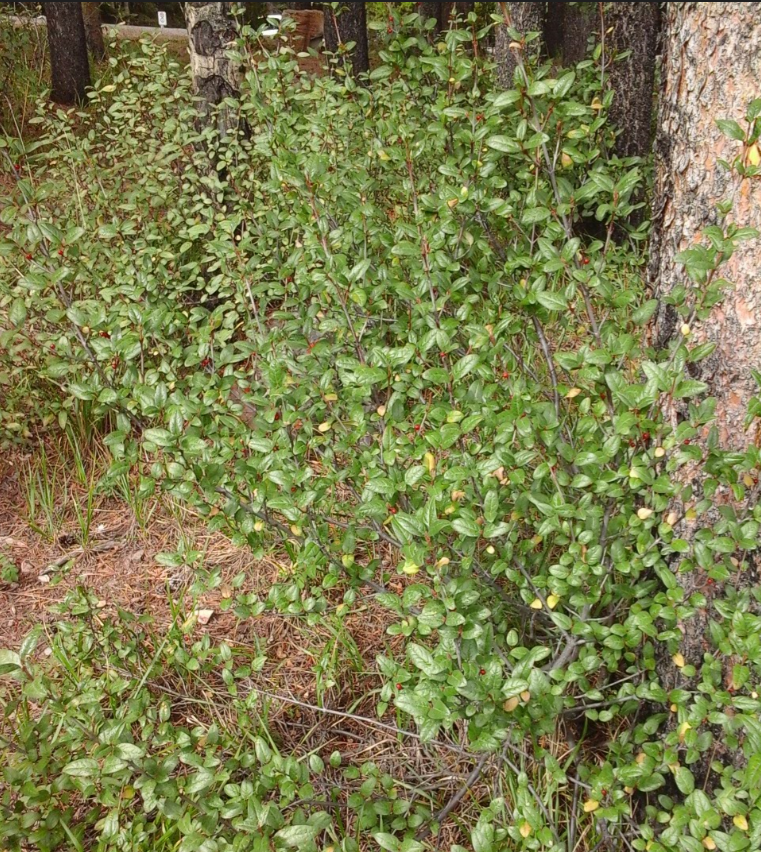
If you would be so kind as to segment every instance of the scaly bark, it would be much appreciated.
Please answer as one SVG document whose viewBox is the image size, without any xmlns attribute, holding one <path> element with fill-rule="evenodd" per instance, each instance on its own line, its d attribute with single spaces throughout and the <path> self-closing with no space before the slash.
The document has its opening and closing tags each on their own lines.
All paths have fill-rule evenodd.
<svg viewBox="0 0 761 852">
<path fill-rule="evenodd" d="M 237 35 L 235 23 L 230 14 L 231 2 L 186 2 L 185 13 L 190 45 L 190 66 L 195 89 L 202 99 L 202 111 L 208 114 L 227 98 L 238 96 L 240 85 L 240 69 L 225 54 L 233 45 Z M 223 135 L 236 124 L 236 116 L 224 107 L 218 110 L 218 128 Z"/>
<path fill-rule="evenodd" d="M 106 53 L 102 29 L 102 21 L 99 3 L 93 2 L 82 2 L 81 5 L 87 45 L 90 54 L 95 61 L 102 61 L 105 57 Z"/>
<path fill-rule="evenodd" d="M 46 19 L 51 68 L 51 100 L 62 105 L 73 105 L 84 101 L 87 87 L 91 84 L 85 32 L 80 3 L 49 2 L 42 4 Z"/>
<path fill-rule="evenodd" d="M 732 220 L 761 230 L 761 180 L 741 178 L 722 169 L 719 160 L 732 161 L 742 150 L 741 144 L 724 136 L 714 123 L 718 117 L 742 120 L 750 100 L 758 95 L 758 81 L 761 77 L 761 3 L 684 2 L 668 4 L 664 24 L 664 55 L 661 99 L 656 140 L 655 228 L 652 241 L 650 274 L 656 296 L 663 297 L 684 281 L 684 273 L 676 258 L 679 252 L 700 241 L 703 229 L 716 222 L 716 203 L 725 198 L 733 198 Z M 758 430 L 744 430 L 747 403 L 757 390 L 750 371 L 761 364 L 761 278 L 758 273 L 758 241 L 742 243 L 719 273 L 735 285 L 705 321 L 693 321 L 688 345 L 711 341 L 717 348 L 709 358 L 689 368 L 692 375 L 708 385 L 709 393 L 715 398 L 719 444 L 725 448 L 743 449 L 759 438 Z M 700 670 L 705 654 L 711 652 L 709 622 L 724 620 L 713 604 L 713 597 L 721 597 L 721 583 L 708 595 L 707 605 L 676 626 L 682 632 L 681 651 L 687 663 Z M 662 646 L 657 668 L 664 688 L 694 688 L 697 679 L 685 679 Z M 662 306 L 655 323 L 654 335 L 660 347 L 680 332 L 681 321 L 671 307 Z M 701 499 L 705 473 L 698 464 L 679 470 L 679 482 L 693 487 L 691 502 Z M 705 587 L 705 572 L 697 569 L 676 575 L 688 601 L 691 594 Z M 711 788 L 713 781 L 706 761 L 692 768 L 697 788 Z M 752 571 L 736 570 L 727 583 L 740 589 L 750 584 Z M 721 487 L 712 498 L 714 504 L 734 505 L 733 495 Z M 674 533 L 688 540 L 694 537 L 696 525 L 682 521 Z M 671 405 L 664 413 L 675 424 L 685 413 L 678 405 Z M 731 762 L 735 759 L 717 742 L 716 758 Z M 709 522 L 719 517 L 716 508 L 709 515 Z M 699 441 L 705 446 L 706 434 Z"/>
<path fill-rule="evenodd" d="M 369 61 L 365 2 L 349 2 L 342 5 L 336 16 L 330 4 L 323 4 L 324 12 L 324 31 L 325 47 L 328 52 L 334 53 L 338 51 L 339 45 L 354 42 L 356 47 L 348 54 L 353 71 L 355 75 L 369 70 Z"/>
<path fill-rule="evenodd" d="M 547 19 L 547 2 L 510 2 L 498 4 L 497 14 L 507 15 L 512 27 L 523 35 L 529 32 L 544 32 Z M 507 22 L 497 24 L 495 31 L 495 56 L 497 63 L 496 77 L 501 88 L 511 88 L 514 83 L 514 76 L 517 65 L 513 51 L 509 46 L 512 40 L 507 31 Z M 543 50 L 544 36 L 527 44 L 524 56 L 527 60 L 535 59 Z"/>
</svg>

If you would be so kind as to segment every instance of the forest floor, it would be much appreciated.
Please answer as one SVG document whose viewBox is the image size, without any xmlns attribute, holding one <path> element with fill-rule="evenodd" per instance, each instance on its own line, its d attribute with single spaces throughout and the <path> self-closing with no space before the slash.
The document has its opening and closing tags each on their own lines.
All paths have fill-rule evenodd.
<svg viewBox="0 0 761 852">
<path fill-rule="evenodd" d="M 208 634 L 211 641 L 266 655 L 266 663 L 257 677 L 258 691 L 269 699 L 266 727 L 284 752 L 297 755 L 341 753 L 346 762 L 358 764 L 371 759 L 382 770 L 415 786 L 425 782 L 438 803 L 445 802 L 459 789 L 473 765 L 462 742 L 445 750 L 411 735 L 400 740 L 393 706 L 379 716 L 376 708 L 382 682 L 375 659 L 380 652 L 399 658 L 404 655 L 404 637 L 386 634 L 396 616 L 372 597 L 356 599 L 349 612 L 336 617 L 345 589 L 337 587 L 326 594 L 334 606 L 312 623 L 272 609 L 246 619 L 235 616 L 233 602 L 251 594 L 264 601 L 274 583 L 286 580 L 296 570 L 287 555 L 276 550 L 257 560 L 247 548 L 235 547 L 223 533 L 209 530 L 207 522 L 189 509 L 157 497 L 146 500 L 123 499 L 98 488 L 107 463 L 102 449 L 84 459 L 65 442 L 47 442 L 32 450 L 7 452 L 0 460 L 0 567 L 16 566 L 17 581 L 0 580 L 0 647 L 16 650 L 34 626 L 41 625 L 44 633 L 34 654 L 47 657 L 57 625 L 77 618 L 65 600 L 82 587 L 95 597 L 100 616 L 104 621 L 118 609 L 151 617 L 156 636 L 164 633 L 173 619 L 185 625 L 195 618 L 188 642 Z M 445 846 L 466 840 L 459 827 L 469 824 L 465 813 L 484 796 L 496 795 L 501 777 L 497 760 L 474 786 L 472 802 L 461 804 L 461 824 L 445 826 L 439 841 Z M 207 725 L 227 713 L 223 694 L 209 694 L 208 713 L 194 703 L 186 708 L 187 723 Z M 160 553 L 201 553 L 193 566 L 166 567 Z"/>
</svg>

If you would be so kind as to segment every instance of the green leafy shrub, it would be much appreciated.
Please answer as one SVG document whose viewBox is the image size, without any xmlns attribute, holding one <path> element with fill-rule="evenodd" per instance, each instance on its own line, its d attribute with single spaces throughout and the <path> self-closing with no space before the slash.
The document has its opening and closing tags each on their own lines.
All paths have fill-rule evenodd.
<svg viewBox="0 0 761 852">
<path fill-rule="evenodd" d="M 66 424 L 73 410 L 104 421 L 114 478 L 137 470 L 141 495 L 160 490 L 195 506 L 211 524 L 259 554 L 279 540 L 297 569 L 287 583 L 274 585 L 266 604 L 295 616 L 320 616 L 329 590 L 345 583 L 347 605 L 369 590 L 398 615 L 390 631 L 407 639 L 404 658 L 379 655 L 379 715 L 392 709 L 427 742 L 460 736 L 471 754 L 496 752 L 513 778 L 512 795 L 484 807 L 470 837 L 474 850 L 574 848 L 584 827 L 590 847 L 609 838 L 648 850 L 751 849 L 758 840 L 758 591 L 736 580 L 758 543 L 759 509 L 713 511 L 713 494 L 726 487 L 741 506 L 760 463 L 757 449 L 728 454 L 710 435 L 714 406 L 684 368 L 710 354 L 710 347 L 691 344 L 688 323 L 705 316 L 727 285 L 714 273 L 739 240 L 752 235 L 722 216 L 703 245 L 684 252 L 685 284 L 669 300 L 685 327 L 665 352 L 648 348 L 644 328 L 658 307 L 643 285 L 647 226 L 627 226 L 642 184 L 642 163 L 614 159 L 599 75 L 591 61 L 555 76 L 549 67 L 532 68 L 510 91 L 494 91 L 488 61 L 472 54 L 473 32 L 453 30 L 432 47 L 411 14 L 387 40 L 367 89 L 340 75 L 305 79 L 287 49 L 249 66 L 239 106 L 245 133 L 197 130 L 188 81 L 159 49 L 144 44 L 141 56 L 114 60 L 113 83 L 93 91 L 91 112 L 39 111 L 47 145 L 19 164 L 17 190 L 0 215 L 8 231 L 0 247 L 0 305 L 7 316 L 0 336 L 5 382 L 26 388 L 4 425 L 15 435 L 26 416 Z M 91 753 L 83 738 L 67 744 L 67 759 L 90 761 L 81 780 L 58 761 L 46 770 L 56 791 L 74 788 L 95 809 L 103 848 L 113 847 L 114 808 L 100 757 L 124 762 L 121 733 Z M 248 848 L 246 839 L 231 840 L 200 799 L 181 795 L 174 756 L 162 776 L 171 813 L 149 797 L 146 808 L 175 823 L 185 849 Z M 680 626 L 710 595 L 685 596 L 672 567 L 700 572 L 724 589 L 703 667 L 683 664 Z M 413 852 L 420 844 L 408 823 L 368 824 L 383 848 Z M 105 673 L 92 669 L 98 685 L 84 711 L 103 724 L 101 693 L 116 716 L 130 712 L 126 692 L 106 693 Z M 62 674 L 23 668 L 9 660 L 26 693 L 40 677 L 53 678 L 44 700 L 54 701 Z M 677 687 L 666 690 L 655 674 L 664 653 L 681 668 Z M 683 466 L 696 464 L 707 474 L 700 495 L 679 483 Z M 26 778 L 10 772 L 4 808 L 23 800 Z M 682 404 L 684 418 L 674 427 L 659 414 L 664 402 Z M 561 764 L 545 743 L 567 736 L 569 753 Z M 13 821 L 17 837 L 39 829 L 38 816 Z M 567 794 L 571 817 L 555 817 L 548 803 Z M 258 815 L 258 845 L 280 828 Z M 711 783 L 696 789 L 692 768 L 706 763 Z M 74 733 L 91 721 L 69 722 L 64 704 L 56 717 Z M 243 28 L 240 49 L 244 57 L 256 36 Z M 543 788 L 531 778 L 526 761 L 543 769 Z M 697 524 L 696 536 L 677 537 L 684 520 Z M 735 667 L 731 691 L 721 680 L 730 660 Z M 746 761 L 715 750 L 719 739 Z M 227 780 L 211 765 L 215 785 Z M 285 845 L 306 839 L 295 830 Z"/>
</svg>

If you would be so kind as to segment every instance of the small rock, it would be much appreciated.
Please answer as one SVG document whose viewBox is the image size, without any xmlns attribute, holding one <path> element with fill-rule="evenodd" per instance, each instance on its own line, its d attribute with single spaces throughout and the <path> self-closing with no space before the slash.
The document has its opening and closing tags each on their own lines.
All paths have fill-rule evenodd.
<svg viewBox="0 0 761 852">
<path fill-rule="evenodd" d="M 38 577 L 38 582 L 42 584 L 46 584 L 50 582 L 51 577 L 47 574 L 40 574 Z"/>
</svg>

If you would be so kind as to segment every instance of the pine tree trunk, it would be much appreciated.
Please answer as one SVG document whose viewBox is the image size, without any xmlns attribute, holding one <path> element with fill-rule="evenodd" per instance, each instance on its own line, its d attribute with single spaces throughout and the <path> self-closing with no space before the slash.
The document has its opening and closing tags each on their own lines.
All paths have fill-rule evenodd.
<svg viewBox="0 0 761 852">
<path fill-rule="evenodd" d="M 365 2 L 351 2 L 341 5 L 338 16 L 334 14 L 330 4 L 323 4 L 324 12 L 324 31 L 325 47 L 327 51 L 333 53 L 337 52 L 340 44 L 355 42 L 355 46 L 349 55 L 352 67 L 355 75 L 369 70 L 369 61 Z"/>
<path fill-rule="evenodd" d="M 185 2 L 185 13 L 190 45 L 190 65 L 195 90 L 203 100 L 202 109 L 207 115 L 227 98 L 238 96 L 240 82 L 239 68 L 225 54 L 232 47 L 236 38 L 236 25 L 230 14 L 231 2 Z M 223 108 L 218 111 L 218 126 L 222 136 L 235 125 L 236 118 L 229 109 Z"/>
<path fill-rule="evenodd" d="M 498 4 L 497 14 L 507 15 L 512 27 L 523 35 L 529 32 L 537 32 L 544 33 L 547 16 L 547 2 L 510 2 Z M 496 25 L 495 31 L 495 56 L 497 63 L 496 79 L 502 88 L 509 88 L 513 86 L 516 63 L 515 55 L 509 45 L 512 40 L 507 31 L 507 22 Z M 543 51 L 543 37 L 530 42 L 526 47 L 524 57 L 528 59 L 534 59 Z"/>
<path fill-rule="evenodd" d="M 102 21 L 99 3 L 93 2 L 82 2 L 81 5 L 87 45 L 90 54 L 95 61 L 102 61 L 105 57 L 106 53 L 102 29 Z"/>
<path fill-rule="evenodd" d="M 73 105 L 84 101 L 87 87 L 91 84 L 85 32 L 80 3 L 49 2 L 42 5 L 46 18 L 51 67 L 51 100 L 62 105 Z"/>
<path fill-rule="evenodd" d="M 761 229 L 761 183 L 757 178 L 745 179 L 720 167 L 720 159 L 731 161 L 743 152 L 743 144 L 725 137 L 716 125 L 716 118 L 735 118 L 741 125 L 749 102 L 758 95 L 758 82 L 761 77 L 761 2 L 687 2 L 668 4 L 664 22 L 664 55 L 661 98 L 656 139 L 655 227 L 651 247 L 651 277 L 655 294 L 662 299 L 686 280 L 677 258 L 678 253 L 700 241 L 704 228 L 717 222 L 716 203 L 731 196 L 734 202 L 730 217 L 737 224 Z M 707 319 L 690 323 L 688 346 L 710 341 L 717 345 L 712 356 L 688 368 L 691 376 L 707 384 L 709 394 L 715 398 L 719 446 L 742 450 L 759 437 L 758 430 L 744 430 L 747 402 L 757 391 L 750 371 L 761 366 L 761 277 L 758 273 L 759 244 L 756 240 L 741 243 L 729 261 L 720 268 L 720 275 L 735 285 Z M 712 603 L 721 597 L 721 583 L 707 597 L 708 603 L 678 625 L 683 634 L 680 650 L 687 664 L 701 668 L 705 654 L 711 652 L 709 622 L 725 620 Z M 658 347 L 682 334 L 682 322 L 673 309 L 662 304 L 653 331 Z M 657 669 L 664 688 L 694 688 L 697 679 L 686 680 L 663 648 Z M 705 473 L 698 464 L 683 467 L 678 474 L 680 483 L 693 486 L 693 501 L 700 498 Z M 705 588 L 706 577 L 702 568 L 676 575 L 687 601 L 692 593 Z M 697 788 L 713 785 L 706 763 L 693 771 Z M 674 529 L 677 536 L 691 541 L 699 525 L 681 521 Z M 727 582 L 738 589 L 750 583 L 749 573 L 738 569 Z M 666 408 L 665 417 L 674 424 L 687 413 L 674 404 Z M 736 504 L 731 494 L 720 487 L 712 503 Z M 705 446 L 707 434 L 693 442 Z M 675 507 L 679 515 L 692 504 Z"/>
<path fill-rule="evenodd" d="M 606 78 L 615 95 L 609 116 L 615 127 L 621 131 L 617 138 L 615 151 L 621 156 L 647 157 L 652 149 L 652 138 L 655 72 L 659 38 L 660 20 L 659 4 L 648 2 L 619 2 L 606 5 L 604 17 L 606 59 L 627 51 L 632 51 L 627 59 L 615 62 L 606 62 Z"/>
</svg>

